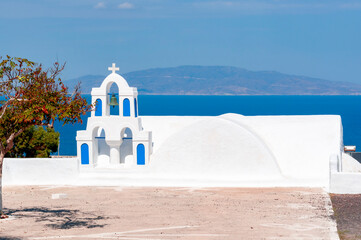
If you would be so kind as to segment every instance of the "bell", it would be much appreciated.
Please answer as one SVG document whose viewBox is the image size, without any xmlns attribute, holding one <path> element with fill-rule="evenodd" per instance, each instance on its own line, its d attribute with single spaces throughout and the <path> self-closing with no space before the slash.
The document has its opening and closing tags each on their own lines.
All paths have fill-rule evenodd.
<svg viewBox="0 0 361 240">
<path fill-rule="evenodd" d="M 110 106 L 113 106 L 114 109 L 114 107 L 119 105 L 117 101 L 117 99 L 114 93 L 113 93 L 111 98 L 110 101 Z"/>
</svg>

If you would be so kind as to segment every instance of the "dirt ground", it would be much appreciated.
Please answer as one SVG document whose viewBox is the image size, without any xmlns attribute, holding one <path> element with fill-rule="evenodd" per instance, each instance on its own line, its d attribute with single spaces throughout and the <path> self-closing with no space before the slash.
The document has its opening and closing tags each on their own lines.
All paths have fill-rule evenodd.
<svg viewBox="0 0 361 240">
<path fill-rule="evenodd" d="M 335 216 L 340 236 L 340 238 L 344 240 L 348 240 L 361 239 L 361 194 L 331 194 L 331 198 Z"/>
<path fill-rule="evenodd" d="M 338 239 L 335 224 L 331 217 L 332 213 L 329 196 L 320 189 L 293 188 L 140 188 L 101 187 L 4 187 L 4 207 L 10 218 L 0 221 L 0 239 L 93 239 L 164 240 L 182 239 L 191 240 L 290 239 Z M 52 199 L 52 194 L 66 194 L 66 198 Z"/>
</svg>

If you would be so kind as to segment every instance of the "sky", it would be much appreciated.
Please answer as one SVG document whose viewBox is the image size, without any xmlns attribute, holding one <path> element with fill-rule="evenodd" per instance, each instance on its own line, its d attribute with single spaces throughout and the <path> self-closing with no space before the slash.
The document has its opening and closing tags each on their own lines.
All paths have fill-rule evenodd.
<svg viewBox="0 0 361 240">
<path fill-rule="evenodd" d="M 0 0 L 0 56 L 8 55 L 26 58 L 50 67 L 54 61 L 67 62 L 62 78 L 66 80 L 90 74 L 108 75 L 107 69 L 114 61 L 120 69 L 120 73 L 159 67 L 173 67 L 182 65 L 233 66 L 253 70 L 278 71 L 284 73 L 314 77 L 331 80 L 361 83 L 361 0 L 224 0 L 36 0 Z"/>
</svg>

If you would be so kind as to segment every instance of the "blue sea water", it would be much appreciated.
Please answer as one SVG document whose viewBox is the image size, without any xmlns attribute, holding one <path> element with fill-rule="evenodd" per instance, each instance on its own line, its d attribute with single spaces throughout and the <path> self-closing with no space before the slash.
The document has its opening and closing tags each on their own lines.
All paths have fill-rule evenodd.
<svg viewBox="0 0 361 240">
<path fill-rule="evenodd" d="M 227 113 L 236 113 L 248 116 L 263 115 L 325 115 L 332 114 L 341 115 L 342 119 L 345 145 L 356 145 L 361 151 L 361 96 L 162 96 L 142 95 L 138 97 L 139 115 L 174 115 L 215 116 Z M 55 123 L 55 129 L 60 132 L 60 146 L 59 155 L 76 155 L 76 130 L 85 130 L 87 117 L 85 115 L 83 124 L 67 125 L 63 126 L 59 123 Z M 85 95 L 86 99 L 90 102 L 90 95 Z"/>
</svg>

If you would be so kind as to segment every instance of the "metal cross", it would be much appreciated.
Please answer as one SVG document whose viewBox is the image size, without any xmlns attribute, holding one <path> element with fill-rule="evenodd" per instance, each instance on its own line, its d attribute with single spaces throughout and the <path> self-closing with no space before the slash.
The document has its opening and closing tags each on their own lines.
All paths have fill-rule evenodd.
<svg viewBox="0 0 361 240">
<path fill-rule="evenodd" d="M 112 63 L 112 67 L 108 67 L 108 70 L 111 71 L 113 72 L 111 73 L 116 73 L 114 72 L 119 71 L 119 68 L 115 66 L 117 65 L 114 63 Z"/>
</svg>

